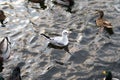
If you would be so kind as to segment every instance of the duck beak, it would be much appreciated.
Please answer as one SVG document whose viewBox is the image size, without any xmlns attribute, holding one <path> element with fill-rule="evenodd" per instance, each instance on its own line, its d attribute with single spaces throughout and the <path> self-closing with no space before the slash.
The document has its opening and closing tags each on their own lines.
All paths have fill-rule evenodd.
<svg viewBox="0 0 120 80">
<path fill-rule="evenodd" d="M 99 12 L 100 11 L 96 10 L 95 9 L 94 14 L 98 14 Z"/>
<path fill-rule="evenodd" d="M 69 34 L 73 32 L 69 29 L 65 29 L 67 30 L 67 34 Z"/>
<path fill-rule="evenodd" d="M 106 71 L 101 72 L 104 74 L 106 74 Z"/>
</svg>

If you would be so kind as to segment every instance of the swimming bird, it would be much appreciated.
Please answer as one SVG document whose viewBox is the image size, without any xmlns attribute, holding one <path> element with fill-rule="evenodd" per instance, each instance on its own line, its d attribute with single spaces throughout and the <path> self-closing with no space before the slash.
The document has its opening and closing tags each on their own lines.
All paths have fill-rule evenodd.
<svg viewBox="0 0 120 80">
<path fill-rule="evenodd" d="M 9 58 L 10 54 L 10 44 L 9 46 L 10 43 L 8 37 L 6 37 L 2 39 L 0 43 L 0 72 L 2 72 L 3 68 L 4 70 L 3 64 L 5 60 Z"/>
<path fill-rule="evenodd" d="M 28 2 L 39 3 L 41 8 L 44 9 L 48 8 L 47 7 L 45 4 L 45 0 L 28 0 Z"/>
<path fill-rule="evenodd" d="M 56 5 L 60 5 L 64 7 L 67 7 L 67 10 L 65 10 L 71 13 L 73 12 L 71 11 L 73 6 L 74 6 L 75 2 L 74 4 L 74 0 L 52 0 L 52 2 Z"/>
<path fill-rule="evenodd" d="M 104 71 L 102 72 L 106 77 L 102 79 L 104 80 L 120 80 L 116 78 L 113 78 L 111 71 Z"/>
<path fill-rule="evenodd" d="M 0 72 L 2 72 L 4 68 L 3 65 L 3 59 L 4 58 L 0 57 Z M 0 78 L 0 80 L 1 80 L 1 79 Z"/>
<path fill-rule="evenodd" d="M 3 23 L 6 18 L 5 14 L 4 14 L 3 10 L 0 10 L 0 21 L 2 25 L 2 27 L 5 27 L 5 24 Z"/>
<path fill-rule="evenodd" d="M 96 14 L 99 14 L 99 16 L 96 20 L 96 24 L 99 28 L 100 26 L 100 32 L 104 31 L 103 30 L 103 29 L 107 31 L 110 35 L 114 34 L 112 24 L 110 22 L 103 18 L 104 16 L 104 12 L 101 10 L 96 10 Z"/>
<path fill-rule="evenodd" d="M 0 75 L 0 80 L 4 80 L 5 79 L 1 76 Z"/>
<path fill-rule="evenodd" d="M 8 59 L 10 56 L 10 46 L 11 42 L 9 41 L 8 37 L 5 37 L 1 40 L 0 45 L 0 57 L 4 58 L 2 59 L 4 60 Z"/>
<path fill-rule="evenodd" d="M 68 46 L 69 42 L 68 37 L 69 31 L 65 30 L 63 30 L 62 35 L 63 36 L 59 36 L 53 37 L 52 38 L 42 33 L 41 35 L 42 35 L 48 39 L 49 40 L 48 45 L 49 48 L 62 49 L 63 49 L 71 55 L 71 53 L 69 51 Z"/>
<path fill-rule="evenodd" d="M 23 80 L 21 78 L 21 74 L 20 67 L 18 66 L 16 66 L 13 70 L 11 75 L 10 76 L 7 80 Z"/>
</svg>

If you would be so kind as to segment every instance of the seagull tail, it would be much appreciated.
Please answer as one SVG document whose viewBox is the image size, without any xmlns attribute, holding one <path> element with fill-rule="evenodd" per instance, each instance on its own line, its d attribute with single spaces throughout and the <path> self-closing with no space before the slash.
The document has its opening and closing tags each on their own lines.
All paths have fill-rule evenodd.
<svg viewBox="0 0 120 80">
<path fill-rule="evenodd" d="M 70 54 L 71 55 L 72 55 L 69 50 L 67 45 L 64 49 L 64 50 Z"/>
<path fill-rule="evenodd" d="M 50 37 L 42 33 L 41 35 L 42 35 L 48 39 L 50 39 Z"/>
</svg>

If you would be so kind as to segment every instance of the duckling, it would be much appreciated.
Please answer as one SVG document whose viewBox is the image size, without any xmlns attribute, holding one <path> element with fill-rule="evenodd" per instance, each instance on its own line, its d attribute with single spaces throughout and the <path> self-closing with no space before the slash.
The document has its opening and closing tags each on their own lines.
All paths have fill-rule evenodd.
<svg viewBox="0 0 120 80">
<path fill-rule="evenodd" d="M 66 11 L 67 11 L 71 13 L 73 12 L 71 11 L 73 6 L 74 6 L 75 2 L 74 4 L 74 0 L 52 0 L 52 2 L 56 5 L 60 5 L 68 8 L 67 9 Z"/>
<path fill-rule="evenodd" d="M 4 58 L 2 59 L 4 60 L 8 59 L 10 56 L 10 44 L 11 44 L 8 38 L 9 37 L 5 37 L 5 39 L 4 37 L 0 43 L 0 57 Z"/>
<path fill-rule="evenodd" d="M 13 70 L 11 75 L 10 76 L 7 80 L 23 80 L 21 78 L 21 74 L 20 67 L 18 66 L 16 66 Z"/>
<path fill-rule="evenodd" d="M 114 34 L 112 24 L 110 22 L 103 18 L 104 14 L 105 13 L 101 10 L 96 10 L 96 14 L 99 14 L 99 16 L 96 20 L 96 24 L 99 28 L 100 26 L 100 32 L 104 31 L 102 30 L 105 29 L 110 35 Z"/>
<path fill-rule="evenodd" d="M 120 79 L 114 78 L 113 79 L 112 75 L 111 71 L 104 71 L 102 72 L 106 77 L 102 79 L 104 80 L 118 80 Z"/>
<path fill-rule="evenodd" d="M 48 8 L 47 7 L 46 5 L 45 7 L 45 0 L 28 0 L 28 2 L 39 3 L 41 8 L 44 9 Z"/>
<path fill-rule="evenodd" d="M 5 27 L 5 24 L 3 23 L 6 18 L 5 14 L 4 14 L 3 10 L 0 10 L 0 21 L 2 25 L 2 27 Z"/>
</svg>

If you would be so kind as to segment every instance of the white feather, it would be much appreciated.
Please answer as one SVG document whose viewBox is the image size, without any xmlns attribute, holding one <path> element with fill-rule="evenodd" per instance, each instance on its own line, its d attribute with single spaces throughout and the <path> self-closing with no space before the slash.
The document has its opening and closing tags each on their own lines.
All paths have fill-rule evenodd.
<svg viewBox="0 0 120 80">
<path fill-rule="evenodd" d="M 68 35 L 63 34 L 66 32 L 67 33 L 69 32 L 64 30 L 62 33 L 62 36 L 60 36 L 54 37 L 50 39 L 49 43 L 51 43 L 58 46 L 64 46 L 68 45 L 69 41 L 68 39 Z"/>
<path fill-rule="evenodd" d="M 5 37 L 4 42 L 2 39 L 3 42 L 1 44 L 2 47 L 1 48 L 2 53 L 1 58 L 2 56 L 5 61 L 8 57 L 9 59 L 10 53 L 10 45 L 7 39 Z"/>
</svg>

